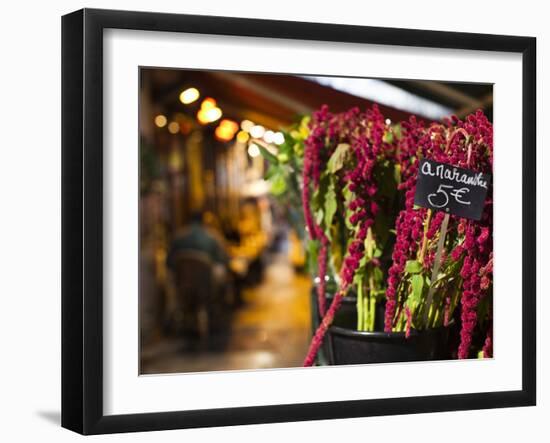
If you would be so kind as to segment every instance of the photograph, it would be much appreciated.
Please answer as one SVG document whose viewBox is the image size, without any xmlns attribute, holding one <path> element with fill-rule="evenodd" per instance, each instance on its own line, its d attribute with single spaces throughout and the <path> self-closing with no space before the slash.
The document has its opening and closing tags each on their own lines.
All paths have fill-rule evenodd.
<svg viewBox="0 0 550 443">
<path fill-rule="evenodd" d="M 540 88 L 550 66 L 550 27 L 541 2 L 502 3 L 465 0 L 456 5 L 433 0 L 382 2 L 253 2 L 246 0 L 199 2 L 55 0 L 48 2 L 7 2 L 3 9 L 2 46 L 2 190 L 2 356 L 0 441 L 73 443 L 91 436 L 93 442 L 338 443 L 344 438 L 413 443 L 539 442 L 549 433 L 550 383 L 546 383 L 550 330 L 543 314 L 550 287 L 544 270 L 550 266 L 550 198 L 550 154 L 543 155 L 544 124 L 550 120 L 550 87 Z"/>
<path fill-rule="evenodd" d="M 139 66 L 139 348 L 139 374 L 145 375 L 374 364 L 463 359 L 492 360 L 498 337 L 493 337 L 493 83 L 483 83 L 312 75 Z"/>
<path fill-rule="evenodd" d="M 537 164 L 536 37 L 471 29 L 370 25 L 304 18 L 254 18 L 233 13 L 227 16 L 82 8 L 62 16 L 62 178 L 62 348 L 62 426 L 84 435 L 368 417 L 374 417 L 533 406 L 537 404 L 537 227 Z M 426 425 L 436 436 L 449 427 Z"/>
</svg>

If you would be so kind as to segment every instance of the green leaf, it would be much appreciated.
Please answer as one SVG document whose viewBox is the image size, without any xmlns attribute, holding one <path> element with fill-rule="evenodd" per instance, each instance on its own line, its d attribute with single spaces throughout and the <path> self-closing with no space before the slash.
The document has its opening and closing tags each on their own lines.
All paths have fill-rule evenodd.
<svg viewBox="0 0 550 443">
<path fill-rule="evenodd" d="M 422 270 L 422 264 L 420 263 L 416 260 L 408 260 L 406 263 L 405 267 L 405 271 L 408 273 L 413 274 L 417 274 L 421 272 Z"/>
<path fill-rule="evenodd" d="M 350 145 L 345 143 L 340 143 L 335 150 L 329 159 L 327 165 L 327 169 L 332 173 L 336 172 L 342 168 L 347 156 L 349 151 Z"/>
<path fill-rule="evenodd" d="M 342 265 L 343 255 L 345 253 L 340 236 L 340 227 L 337 223 L 332 225 L 330 230 L 331 236 L 330 235 L 331 241 L 329 242 L 330 252 L 330 259 L 334 270 L 339 273 Z"/>
<path fill-rule="evenodd" d="M 369 229 L 366 237 L 364 243 L 364 249 L 365 247 L 364 255 L 368 258 L 369 262 L 373 257 L 374 251 L 376 244 L 372 236 L 372 230 Z"/>
<path fill-rule="evenodd" d="M 390 234 L 389 227 L 393 225 L 394 221 L 386 212 L 380 211 L 376 216 L 374 225 L 373 229 L 376 234 L 376 242 L 378 246 L 383 250 L 385 246 Z"/>
<path fill-rule="evenodd" d="M 366 265 L 370 260 L 367 256 L 366 254 L 363 254 L 359 262 L 358 269 L 362 269 L 364 270 Z"/>
<path fill-rule="evenodd" d="M 257 145 L 259 149 L 262 156 L 268 161 L 272 164 L 278 164 L 279 162 L 276 156 L 270 152 L 265 148 L 263 146 Z"/>
<path fill-rule="evenodd" d="M 270 164 L 264 176 L 264 180 L 269 180 L 275 176 L 281 174 L 282 172 L 281 168 L 277 165 L 273 164 Z"/>
<path fill-rule="evenodd" d="M 396 184 L 399 185 L 401 182 L 401 166 L 397 164 L 396 164 L 394 168 L 394 179 Z"/>
<path fill-rule="evenodd" d="M 342 193 L 344 197 L 344 207 L 346 208 L 343 215 L 345 227 L 349 230 L 353 230 L 354 226 L 350 223 L 349 218 L 351 216 L 352 212 L 347 209 L 349 206 L 351 201 L 355 198 L 355 194 L 348 188 L 350 187 L 346 185 L 342 191 Z"/>
<path fill-rule="evenodd" d="M 400 140 L 402 137 L 402 129 L 401 124 L 397 124 L 392 127 L 392 129 L 393 133 L 398 140 Z"/>
<path fill-rule="evenodd" d="M 320 225 L 323 220 L 324 214 L 322 207 L 315 212 L 315 220 L 317 225 Z"/>
<path fill-rule="evenodd" d="M 301 139 L 300 132 L 297 130 L 293 130 L 290 132 L 290 136 L 295 140 L 299 140 Z"/>
<path fill-rule="evenodd" d="M 353 283 L 359 286 L 365 278 L 366 276 L 366 271 L 364 267 L 359 266 L 354 275 L 353 279 Z"/>
<path fill-rule="evenodd" d="M 319 248 L 319 242 L 316 240 L 309 240 L 307 243 L 307 259 L 309 271 L 311 275 L 315 275 L 317 271 L 317 260 Z"/>
<path fill-rule="evenodd" d="M 277 155 L 277 160 L 281 163 L 287 163 L 289 160 L 289 156 L 287 153 L 283 152 Z"/>
<path fill-rule="evenodd" d="M 375 282 L 380 283 L 382 282 L 384 278 L 384 274 L 382 270 L 380 268 L 376 267 L 373 270 L 373 274 Z M 382 290 L 383 293 L 385 293 L 385 290 Z"/>
<path fill-rule="evenodd" d="M 327 192 L 331 176 L 329 174 L 323 173 L 320 178 L 319 182 L 319 186 L 314 190 L 311 201 L 313 210 L 316 211 L 320 209 L 324 208 L 325 197 Z M 322 218 L 317 222 L 321 224 Z"/>
<path fill-rule="evenodd" d="M 279 196 L 283 194 L 287 189 L 287 184 L 285 178 L 283 174 L 278 174 L 274 176 L 270 179 L 271 185 L 271 193 L 276 196 Z"/>
<path fill-rule="evenodd" d="M 419 305 L 422 299 L 422 295 L 424 287 L 424 278 L 418 274 L 414 274 L 411 280 L 411 287 L 412 291 L 408 299 L 413 306 Z"/>
<path fill-rule="evenodd" d="M 395 167 L 393 163 L 388 161 L 383 162 L 379 163 L 375 166 L 374 173 L 375 178 L 378 184 L 378 191 L 379 195 L 386 197 L 390 199 L 393 199 L 397 191 L 397 184 L 395 173 Z"/>
<path fill-rule="evenodd" d="M 325 230 L 330 233 L 330 226 L 332 225 L 333 219 L 337 209 L 337 202 L 335 188 L 333 179 L 331 180 L 328 187 L 327 192 L 325 196 L 324 209 L 324 214 Z"/>
<path fill-rule="evenodd" d="M 299 142 L 296 142 L 293 146 L 293 150 L 296 156 L 302 156 L 304 152 L 304 147 L 303 143 Z"/>
<path fill-rule="evenodd" d="M 392 132 L 388 131 L 384 133 L 383 137 L 383 141 L 386 143 L 392 143 L 394 138 Z"/>
</svg>

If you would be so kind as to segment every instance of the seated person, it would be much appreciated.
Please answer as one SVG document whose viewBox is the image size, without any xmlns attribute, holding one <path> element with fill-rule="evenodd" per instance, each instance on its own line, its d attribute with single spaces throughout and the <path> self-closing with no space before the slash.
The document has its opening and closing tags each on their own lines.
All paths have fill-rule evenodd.
<svg viewBox="0 0 550 443">
<path fill-rule="evenodd" d="M 189 225 L 185 227 L 177 233 L 170 247 L 167 257 L 167 264 L 170 269 L 175 270 L 175 265 L 174 261 L 177 253 L 181 251 L 191 251 L 204 253 L 213 262 L 214 266 L 213 272 L 214 278 L 218 284 L 222 284 L 227 277 L 229 262 L 229 257 L 224 246 L 223 239 L 219 234 L 205 225 L 203 221 L 202 213 L 192 213 Z"/>
<path fill-rule="evenodd" d="M 224 246 L 223 237 L 217 233 L 215 228 L 208 227 L 209 220 L 200 213 L 193 213 L 189 224 L 177 232 L 170 246 L 167 257 L 167 266 L 171 269 L 175 291 L 174 308 L 174 326 L 176 331 L 182 332 L 189 337 L 207 337 L 209 333 L 218 331 L 223 325 L 224 310 L 231 294 L 231 281 L 229 269 L 229 257 Z"/>
</svg>

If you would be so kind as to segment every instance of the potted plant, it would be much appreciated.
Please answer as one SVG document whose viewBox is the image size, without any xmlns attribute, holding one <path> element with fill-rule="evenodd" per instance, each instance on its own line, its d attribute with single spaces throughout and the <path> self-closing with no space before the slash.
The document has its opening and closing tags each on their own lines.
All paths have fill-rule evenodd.
<svg viewBox="0 0 550 443">
<path fill-rule="evenodd" d="M 303 218 L 302 225 L 306 226 L 308 257 L 315 284 L 316 296 L 313 300 L 313 325 L 318 324 L 327 313 L 328 304 L 333 302 L 337 288 L 346 291 L 347 297 L 338 302 L 342 309 L 333 309 L 338 325 L 360 331 L 371 331 L 382 325 L 386 273 L 391 260 L 393 222 L 400 206 L 397 188 L 399 176 L 395 161 L 396 141 L 399 136 L 399 128 L 386 121 L 376 106 L 364 113 L 355 108 L 344 113 L 334 114 L 325 106 L 311 116 L 307 116 L 285 133 L 285 142 L 274 154 L 263 147 L 262 152 L 271 164 L 266 176 L 271 182 L 272 192 L 284 203 L 301 198 Z"/>
<path fill-rule="evenodd" d="M 443 124 L 425 125 L 412 117 L 406 122 L 392 125 L 375 107 L 362 114 L 357 108 L 341 114 L 332 114 L 325 106 L 289 131 L 277 155 L 263 152 L 272 164 L 268 175 L 275 193 L 291 182 L 295 202 L 300 191 L 308 240 L 309 262 L 315 264 L 316 290 L 314 319 L 317 327 L 304 365 L 312 365 L 326 335 L 324 351 L 329 363 L 336 364 L 420 360 L 450 357 L 449 326 L 454 323 L 461 328 L 457 357 L 468 358 L 478 344 L 472 337 L 483 337 L 481 356 L 491 356 L 492 236 L 492 195 L 486 199 L 482 220 L 475 222 L 453 216 L 447 221 L 447 235 L 440 235 L 445 214 L 414 206 L 414 194 L 419 161 L 425 158 L 482 172 L 492 171 L 492 126 L 480 111 L 463 121 L 454 118 Z M 433 271 L 437 247 L 440 242 L 442 252 L 438 258 L 438 272 Z M 356 318 L 355 324 L 350 324 L 350 318 Z"/>
<path fill-rule="evenodd" d="M 490 187 L 483 207 L 481 220 L 474 221 L 454 216 L 446 217 L 445 213 L 415 206 L 414 198 L 419 159 L 427 158 L 446 164 L 484 173 L 492 173 L 493 151 L 493 133 L 491 124 L 480 110 L 462 121 L 454 117 L 448 120 L 445 125 L 433 124 L 426 128 L 413 117 L 404 125 L 404 136 L 399 144 L 397 160 L 402 172 L 402 182 L 399 187 L 405 192 L 405 207 L 401 210 L 396 222 L 396 241 L 392 257 L 393 262 L 389 272 L 386 296 L 385 332 L 405 332 L 405 336 L 409 336 L 412 330 L 419 331 L 436 330 L 448 325 L 459 307 L 460 342 L 457 352 L 457 358 L 467 358 L 473 355 L 472 340 L 475 332 L 481 333 L 484 338 L 480 356 L 492 356 L 492 275 L 493 259 L 492 226 L 493 219 L 492 194 Z M 440 245 L 440 257 L 436 256 Z"/>
</svg>

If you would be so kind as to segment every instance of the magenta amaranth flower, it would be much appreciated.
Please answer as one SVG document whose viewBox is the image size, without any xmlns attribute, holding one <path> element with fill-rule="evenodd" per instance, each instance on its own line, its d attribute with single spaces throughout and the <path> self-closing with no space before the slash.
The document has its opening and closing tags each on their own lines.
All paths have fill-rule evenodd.
<svg viewBox="0 0 550 443">
<path fill-rule="evenodd" d="M 397 299 L 397 290 L 405 269 L 406 262 L 415 256 L 418 249 L 421 233 L 421 229 L 426 211 L 423 209 L 415 210 L 411 207 L 400 212 L 396 222 L 396 238 L 392 256 L 393 261 L 388 273 L 388 277 L 386 295 L 385 332 L 391 332 L 394 324 L 394 318 L 399 318 L 399 312 L 396 317 Z"/>
<path fill-rule="evenodd" d="M 389 333 L 400 318 L 407 296 L 400 284 L 404 275 L 405 264 L 409 260 L 419 260 L 428 274 L 433 266 L 437 236 L 444 217 L 443 212 L 435 212 L 430 219 L 425 208 L 414 208 L 414 198 L 419 159 L 425 158 L 482 172 L 492 172 L 492 125 L 479 110 L 462 122 L 454 116 L 447 121 L 447 125 L 433 124 L 426 128 L 413 117 L 402 123 L 402 137 L 398 144 L 396 157 L 400 167 L 402 179 L 399 187 L 405 194 L 405 207 L 396 219 L 396 239 L 387 280 L 385 330 Z M 492 251 L 492 196 L 489 192 L 481 222 L 476 222 L 452 216 L 448 229 L 455 237 L 456 241 L 450 250 L 443 250 L 442 263 L 450 259 L 456 262 L 463 260 L 461 274 L 463 282 L 461 302 L 462 327 L 459 357 L 464 359 L 468 355 L 473 330 L 477 323 L 477 306 L 490 288 L 492 280 L 492 268 L 489 264 Z M 441 306 L 445 309 L 443 319 L 444 324 L 448 324 L 451 315 L 450 298 L 444 298 Z"/>
<path fill-rule="evenodd" d="M 336 119 L 334 124 L 339 126 L 341 132 L 347 132 L 348 138 L 354 161 L 352 169 L 343 174 L 344 185 L 353 193 L 353 198 L 348 204 L 348 211 L 352 213 L 348 220 L 353 227 L 352 236 L 340 272 L 340 288 L 315 334 L 304 362 L 304 367 L 313 364 L 316 355 L 328 328 L 332 322 L 334 315 L 340 304 L 341 299 L 347 292 L 352 283 L 364 255 L 365 243 L 369 230 L 374 223 L 374 218 L 380 209 L 378 205 L 373 199 L 377 191 L 377 185 L 374 175 L 374 168 L 384 145 L 383 137 L 384 131 L 384 120 L 377 107 L 374 107 L 362 116 L 354 109 L 345 114 L 346 120 Z M 352 124 L 357 117 L 366 119 L 367 123 L 364 127 Z M 372 266 L 379 266 L 381 262 L 377 261 L 370 262 Z M 334 131 L 333 136 L 338 132 Z"/>
<path fill-rule="evenodd" d="M 334 316 L 341 304 L 343 295 L 345 295 L 341 292 L 337 292 L 334 296 L 331 304 L 322 320 L 320 325 L 316 331 L 303 364 L 304 367 L 312 366 L 318 351 L 323 341 L 325 335 L 334 318 Z"/>
<path fill-rule="evenodd" d="M 409 338 L 411 330 L 411 326 L 412 318 L 411 312 L 408 306 L 405 309 L 406 320 L 406 324 L 405 337 L 408 338 Z"/>
<path fill-rule="evenodd" d="M 313 114 L 313 118 L 310 124 L 310 134 L 305 141 L 303 170 L 302 179 L 302 203 L 307 230 L 309 235 L 312 240 L 318 239 L 320 242 L 318 261 L 319 282 L 317 286 L 317 291 L 319 312 L 322 317 L 325 313 L 326 266 L 328 250 L 328 240 L 322 229 L 315 222 L 311 211 L 310 200 L 311 186 L 315 190 L 319 184 L 321 170 L 329 155 L 325 146 L 327 134 L 327 124 L 332 117 L 328 110 L 328 106 L 324 105 L 321 109 Z M 313 178 L 312 184 L 309 180 Z"/>
<path fill-rule="evenodd" d="M 445 306 L 444 317 L 444 321 L 443 325 L 446 326 L 448 326 L 450 321 L 450 312 L 451 298 L 452 297 L 449 296 L 445 297 Z"/>
<path fill-rule="evenodd" d="M 493 355 L 492 328 L 492 323 L 488 328 L 482 351 L 484 359 L 485 358 L 491 358 Z"/>
<path fill-rule="evenodd" d="M 464 245 L 466 253 L 461 271 L 461 275 L 463 279 L 463 291 L 461 301 L 462 310 L 461 315 L 462 322 L 461 339 L 458 354 L 459 358 L 468 358 L 470 350 L 474 329 L 477 323 L 477 308 L 480 302 L 487 294 L 492 282 L 492 267 L 493 257 L 492 234 L 493 216 L 492 193 L 490 191 L 485 203 L 481 222 L 463 221 L 464 227 Z M 493 159 L 493 135 L 492 126 L 480 110 L 468 116 L 462 126 L 470 143 L 467 150 L 467 158 L 463 166 L 482 172 L 491 172 Z M 490 336 L 486 342 L 488 350 L 492 345 L 492 339 Z"/>
<path fill-rule="evenodd" d="M 461 271 L 461 276 L 463 280 L 463 289 L 461 301 L 462 310 L 461 313 L 462 327 L 461 332 L 461 340 L 458 353 L 458 357 L 462 359 L 469 357 L 473 333 L 478 320 L 477 315 L 477 308 L 480 302 L 487 293 L 490 283 L 491 274 L 485 271 L 486 265 L 491 261 L 489 248 L 486 244 L 492 240 L 490 236 L 486 236 L 484 227 L 479 227 L 475 222 L 471 222 L 466 229 L 465 243 L 467 246 L 467 254 L 464 259 L 463 265 Z"/>
</svg>

